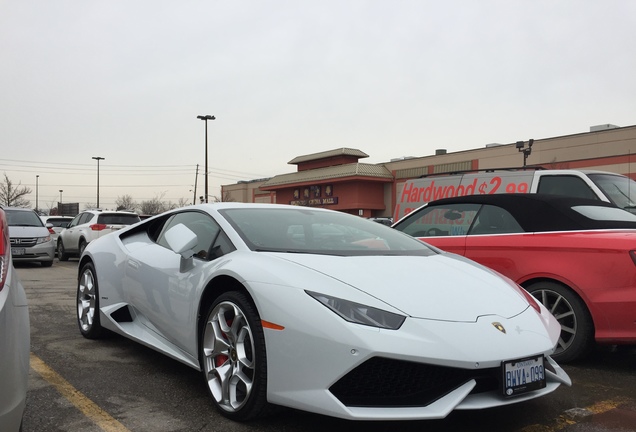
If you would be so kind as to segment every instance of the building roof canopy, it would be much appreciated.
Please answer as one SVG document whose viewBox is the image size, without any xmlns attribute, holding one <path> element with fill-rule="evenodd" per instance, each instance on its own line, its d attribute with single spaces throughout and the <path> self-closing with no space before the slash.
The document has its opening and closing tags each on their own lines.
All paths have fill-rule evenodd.
<svg viewBox="0 0 636 432">
<path fill-rule="evenodd" d="M 290 164 L 299 164 L 305 162 L 315 161 L 318 160 L 331 158 L 339 156 L 352 156 L 358 158 L 365 158 L 370 156 L 357 149 L 347 148 L 343 147 L 343 148 L 320 152 L 307 155 L 298 156 L 287 163 Z"/>
<path fill-rule="evenodd" d="M 272 188 L 300 183 L 325 181 L 348 177 L 368 178 L 372 178 L 389 182 L 393 181 L 393 176 L 389 170 L 382 165 L 367 164 L 361 163 L 354 163 L 352 164 L 338 165 L 322 168 L 279 175 L 273 177 L 260 186 L 263 191 Z"/>
</svg>

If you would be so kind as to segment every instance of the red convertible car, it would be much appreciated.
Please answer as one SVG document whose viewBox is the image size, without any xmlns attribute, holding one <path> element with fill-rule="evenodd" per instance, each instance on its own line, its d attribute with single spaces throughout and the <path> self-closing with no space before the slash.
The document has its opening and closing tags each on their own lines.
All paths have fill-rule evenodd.
<svg viewBox="0 0 636 432">
<path fill-rule="evenodd" d="M 566 362 L 581 358 L 596 342 L 604 344 L 636 344 L 636 215 L 607 203 L 594 200 L 538 194 L 500 194 L 464 196 L 429 202 L 397 222 L 393 227 L 448 252 L 459 254 L 493 269 L 517 282 L 545 305 L 559 321 L 562 327 L 561 338 L 553 356 L 557 361 Z"/>
</svg>

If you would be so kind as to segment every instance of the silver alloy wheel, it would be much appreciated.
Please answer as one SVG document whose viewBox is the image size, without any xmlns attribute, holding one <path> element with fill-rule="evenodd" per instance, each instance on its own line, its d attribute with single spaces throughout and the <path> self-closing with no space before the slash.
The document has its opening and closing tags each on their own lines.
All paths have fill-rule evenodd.
<svg viewBox="0 0 636 432">
<path fill-rule="evenodd" d="M 82 330 L 86 332 L 90 331 L 94 321 L 96 308 L 96 301 L 95 278 L 91 268 L 85 268 L 79 281 L 77 303 L 79 324 Z"/>
<path fill-rule="evenodd" d="M 568 349 L 572 344 L 576 335 L 578 327 L 577 317 L 573 307 L 567 299 L 559 293 L 548 289 L 540 289 L 532 292 L 532 295 L 542 303 L 552 314 L 557 320 L 561 327 L 561 332 L 554 355 L 556 355 Z"/>
<path fill-rule="evenodd" d="M 244 312 L 234 303 L 227 301 L 217 304 L 208 317 L 203 336 L 203 364 L 205 376 L 212 395 L 220 407 L 229 412 L 238 411 L 248 400 L 254 385 L 255 373 L 255 352 L 252 331 Z"/>
</svg>

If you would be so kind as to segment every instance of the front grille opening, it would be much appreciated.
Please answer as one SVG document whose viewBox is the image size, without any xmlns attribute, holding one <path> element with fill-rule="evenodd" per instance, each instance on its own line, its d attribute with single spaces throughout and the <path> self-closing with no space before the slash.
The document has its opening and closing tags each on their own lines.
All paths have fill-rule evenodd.
<svg viewBox="0 0 636 432">
<path fill-rule="evenodd" d="M 37 238 L 10 238 L 10 244 L 13 246 L 28 247 L 32 247 L 36 245 L 37 243 Z"/>
<path fill-rule="evenodd" d="M 330 391 L 346 406 L 369 407 L 408 407 L 427 406 L 472 379 L 476 380 L 477 384 L 471 393 L 478 393 L 500 389 L 500 368 L 477 370 L 470 370 L 411 362 L 377 357 L 370 359 L 350 372 L 330 387 Z"/>
</svg>

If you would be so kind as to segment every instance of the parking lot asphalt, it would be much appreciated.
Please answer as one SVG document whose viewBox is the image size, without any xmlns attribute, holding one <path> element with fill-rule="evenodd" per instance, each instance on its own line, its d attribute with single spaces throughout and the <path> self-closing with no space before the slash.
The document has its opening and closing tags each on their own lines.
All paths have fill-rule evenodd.
<svg viewBox="0 0 636 432">
<path fill-rule="evenodd" d="M 524 403 L 488 410 L 454 412 L 444 419 L 428 421 L 390 422 L 351 422 L 287 409 L 274 416 L 246 424 L 229 421 L 215 412 L 199 373 L 192 369 L 140 345 L 118 336 L 96 341 L 84 339 L 79 333 L 75 317 L 75 295 L 78 261 L 56 262 L 51 268 L 43 268 L 38 265 L 18 264 L 16 268 L 26 290 L 30 309 L 32 351 L 30 380 L 23 432 L 56 431 L 167 431 L 324 431 L 332 429 L 354 431 L 462 431 L 577 432 L 636 431 L 636 346 L 600 347 L 584 360 L 564 367 L 573 380 L 572 388 L 562 387 L 550 395 Z"/>
</svg>

